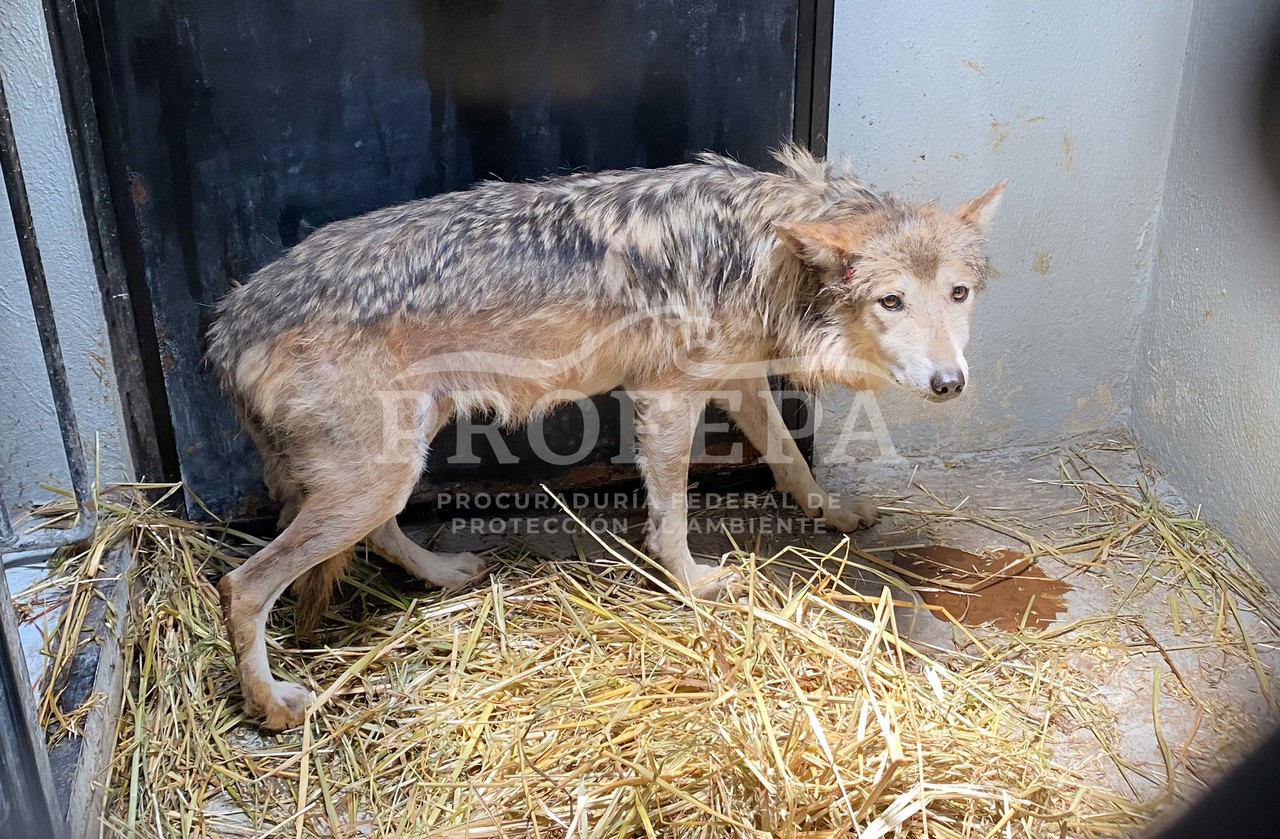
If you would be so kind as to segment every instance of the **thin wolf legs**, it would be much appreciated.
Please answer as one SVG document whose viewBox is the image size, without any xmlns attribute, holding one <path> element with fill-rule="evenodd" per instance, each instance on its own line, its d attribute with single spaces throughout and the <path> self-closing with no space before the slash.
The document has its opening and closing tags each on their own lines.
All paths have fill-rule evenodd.
<svg viewBox="0 0 1280 839">
<path fill-rule="evenodd" d="M 727 399 L 718 399 L 717 404 L 726 410 L 754 447 L 761 452 L 771 468 L 778 488 L 791 495 L 805 513 L 840 531 L 849 532 L 860 527 L 874 525 L 879 515 L 877 505 L 872 501 L 852 496 L 831 495 L 818 485 L 783 420 L 773 399 L 767 379 L 762 376 L 734 382 L 731 389 L 740 391 L 741 397 L 736 406 Z"/>
</svg>

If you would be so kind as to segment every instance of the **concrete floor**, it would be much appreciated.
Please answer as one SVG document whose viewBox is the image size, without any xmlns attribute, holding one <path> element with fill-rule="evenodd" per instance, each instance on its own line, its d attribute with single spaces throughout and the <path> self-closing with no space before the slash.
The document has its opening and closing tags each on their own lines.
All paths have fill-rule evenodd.
<svg viewBox="0 0 1280 839">
<path fill-rule="evenodd" d="M 1063 559 L 1037 559 L 1039 574 L 1068 584 L 1054 629 L 1083 620 L 1100 639 L 1094 648 L 1075 646 L 1067 663 L 1093 690 L 1092 700 L 1109 715 L 1100 728 L 1082 725 L 1062 732 L 1055 743 L 1055 757 L 1131 799 L 1168 797 L 1170 811 L 1192 798 L 1239 757 L 1276 718 L 1276 708 L 1261 692 L 1260 681 L 1235 625 L 1217 625 L 1203 609 L 1194 615 L 1184 604 L 1176 626 L 1171 602 L 1186 594 L 1146 579 L 1151 570 L 1138 561 L 1091 562 L 1090 554 L 1074 554 Z M 873 462 L 861 467 L 819 470 L 819 479 L 832 491 L 858 491 L 892 509 L 876 527 L 853 534 L 853 545 L 891 561 L 896 546 L 930 544 L 973 550 L 996 547 L 1027 549 L 1020 539 L 971 522 L 937 515 L 938 511 L 957 510 L 991 516 L 1049 544 L 1064 544 L 1097 526 L 1101 514 L 1082 505 L 1079 489 L 1063 483 L 1062 448 L 995 452 L 949 460 L 919 459 Z M 797 510 L 777 510 L 777 493 L 756 498 L 766 509 L 701 511 L 694 520 L 719 519 L 713 527 L 701 520 L 690 541 L 695 553 L 714 560 L 734 547 L 719 525 L 739 521 L 737 543 L 767 557 L 786 544 L 804 544 L 825 550 L 840 544 L 843 535 L 812 527 Z M 498 532 L 476 532 L 467 525 L 408 528 L 411 537 L 438 550 L 480 550 L 515 541 L 545 555 L 601 556 L 605 550 L 590 537 L 546 532 L 546 522 L 518 518 Z M 1074 447 L 1115 484 L 1136 488 L 1140 480 L 1174 510 L 1190 509 L 1121 439 L 1077 442 Z M 901 607 L 898 624 L 920 647 L 953 656 L 968 643 L 965 633 L 920 608 Z M 1267 679 L 1280 672 L 1280 645 L 1276 631 L 1240 602 L 1235 603 Z M 644 514 L 634 509 L 589 508 L 578 510 L 583 520 L 626 531 L 628 540 L 639 545 Z M 866 593 L 878 594 L 888 578 L 899 600 L 911 596 L 906 581 L 870 564 L 849 574 L 849 581 Z M 790 533 L 773 534 L 757 532 L 783 520 L 792 520 Z M 1175 783 L 1168 784 L 1161 736 L 1174 764 Z M 1157 677 L 1161 680 L 1159 699 L 1152 702 Z M 1086 470 L 1085 479 L 1098 480 L 1098 474 Z"/>
<path fill-rule="evenodd" d="M 1186 583 L 1171 585 L 1156 582 L 1140 561 L 1103 561 L 1088 553 L 1077 553 L 1062 561 L 1050 557 L 1036 560 L 1044 576 L 1068 582 L 1064 611 L 1053 626 L 1100 618 L 1111 643 L 1073 653 L 1070 666 L 1087 676 L 1113 717 L 1108 727 L 1123 768 L 1102 756 L 1094 732 L 1082 728 L 1071 732 L 1057 750 L 1066 762 L 1097 773 L 1117 792 L 1143 798 L 1159 794 L 1167 776 L 1156 727 L 1174 754 L 1178 799 L 1189 799 L 1242 756 L 1277 720 L 1277 705 L 1264 694 L 1237 627 L 1216 625 L 1209 614 L 1188 615 Z M 957 508 L 988 514 L 1050 544 L 1062 544 L 1096 529 L 1101 514 L 1082 505 L 1079 490 L 1063 482 L 1063 449 L 1009 451 L 948 461 L 895 462 L 869 468 L 861 476 L 846 468 L 827 477 L 831 486 L 860 486 L 879 498 L 902 497 L 898 506 L 926 509 Z M 898 514 L 876 529 L 854 537 L 862 545 L 922 542 L 972 548 L 991 546 L 1026 548 L 1018 539 L 970 523 Z M 1194 511 L 1124 440 L 1080 442 L 1074 446 L 1098 471 L 1086 468 L 1078 476 L 1096 483 L 1101 475 L 1134 492 L 1144 483 L 1174 512 Z M 1280 633 L 1237 599 L 1240 621 L 1271 684 L 1280 670 Z M 944 648 L 954 641 L 929 633 L 928 640 Z M 1162 684 L 1153 714 L 1153 691 L 1158 670 Z M 1182 603 L 1176 622 L 1171 597 Z"/>
</svg>

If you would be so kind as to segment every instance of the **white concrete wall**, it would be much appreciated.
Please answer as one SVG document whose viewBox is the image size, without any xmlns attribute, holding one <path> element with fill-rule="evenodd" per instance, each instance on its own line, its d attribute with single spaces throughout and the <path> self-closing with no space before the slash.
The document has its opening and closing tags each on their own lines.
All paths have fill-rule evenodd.
<svg viewBox="0 0 1280 839">
<path fill-rule="evenodd" d="M 1135 374 L 1133 427 L 1140 443 L 1186 497 L 1203 506 L 1203 514 L 1233 537 L 1275 585 L 1280 584 L 1280 197 L 1259 163 L 1254 94 L 1266 38 L 1280 34 L 1277 4 L 1268 0 L 1196 0 L 1178 118 L 1159 225 L 1150 300 Z"/>
<path fill-rule="evenodd" d="M 904 394 L 886 392 L 879 400 L 898 453 L 966 452 L 1047 441 L 1124 425 L 1153 243 L 1153 225 L 1172 138 L 1191 0 L 1087 3 L 963 0 L 953 2 L 836 0 L 829 143 L 832 156 L 848 155 L 859 174 L 879 187 L 913 198 L 958 203 L 1004 178 L 1012 179 L 991 236 L 990 253 L 1000 276 L 978 303 L 969 357 L 972 384 L 961 399 L 938 407 Z M 819 463 L 836 463 L 849 453 L 833 429 L 849 409 L 848 394 L 837 394 L 825 402 L 826 418 L 816 438 Z"/>
<path fill-rule="evenodd" d="M 39 0 L 0 0 L 0 62 L 40 245 L 80 427 L 91 463 L 97 445 L 105 481 L 129 477 L 129 456 L 102 307 L 89 247 Z M 0 492 L 11 507 L 51 497 L 37 486 L 41 481 L 69 485 L 63 450 L 7 200 L 0 189 Z"/>
</svg>

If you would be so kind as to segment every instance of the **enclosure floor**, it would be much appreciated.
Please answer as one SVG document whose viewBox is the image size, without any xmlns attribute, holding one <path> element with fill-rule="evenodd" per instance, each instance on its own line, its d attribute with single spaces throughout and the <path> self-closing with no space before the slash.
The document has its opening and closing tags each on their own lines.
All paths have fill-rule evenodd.
<svg viewBox="0 0 1280 839">
<path fill-rule="evenodd" d="M 1118 792 L 1139 800 L 1168 795 L 1168 812 L 1176 812 L 1236 761 L 1276 719 L 1275 708 L 1259 685 L 1280 673 L 1280 649 L 1275 631 L 1242 603 L 1236 603 L 1239 623 L 1214 617 L 1215 610 L 1187 607 L 1195 598 L 1151 583 L 1141 562 L 1109 563 L 1086 551 L 1062 559 L 1037 558 L 1038 574 L 1067 583 L 1062 610 L 1050 627 L 1097 623 L 1099 647 L 1071 654 L 1070 666 L 1087 676 L 1113 716 L 1099 724 L 1110 736 L 1106 748 L 1100 744 L 1099 729 L 1083 726 L 1066 734 L 1055 748 L 1057 758 Z M 1104 480 L 1135 491 L 1140 483 L 1151 488 L 1174 511 L 1193 510 L 1122 440 L 1094 440 L 1056 447 L 999 451 L 954 459 L 901 459 L 817 470 L 828 490 L 866 494 L 894 510 L 955 511 L 1017 523 L 1017 530 L 1050 544 L 1064 544 L 1099 522 L 1100 510 L 1083 505 L 1080 490 L 1064 481 L 1063 458 L 1071 459 L 1085 480 Z M 940 545 L 972 550 L 997 547 L 1026 550 L 1024 541 L 965 519 L 891 511 L 873 528 L 852 534 L 853 545 L 891 560 L 893 546 Z M 601 556 L 607 548 L 589 535 L 454 532 L 439 526 L 406 528 L 413 538 L 438 550 L 480 550 L 521 541 L 540 554 Z M 968 634 L 922 608 L 916 594 L 917 608 L 899 607 L 899 626 L 920 647 L 952 651 L 972 643 Z M 836 549 L 845 536 L 821 531 L 804 534 L 740 534 L 733 540 L 765 557 L 789 543 Z M 640 545 L 644 514 L 634 509 L 579 509 L 583 521 L 627 522 L 627 540 Z M 690 537 L 694 553 L 712 561 L 735 547 L 730 537 L 703 526 Z M 848 566 L 844 571 L 860 591 L 879 594 L 885 584 L 885 568 Z M 697 516 L 764 521 L 777 518 L 775 511 L 721 510 Z M 896 600 L 907 599 L 905 579 L 891 590 Z M 1240 627 L 1253 643 L 1253 656 L 1246 654 Z M 1221 603 L 1218 616 L 1232 613 Z"/>
<path fill-rule="evenodd" d="M 945 460 L 898 460 L 819 470 L 830 490 L 873 496 L 884 514 L 880 524 L 849 536 L 816 528 L 776 493 L 696 498 L 690 545 L 706 561 L 745 566 L 746 602 L 691 607 L 645 589 L 645 559 L 638 551 L 647 515 L 642 505 L 571 495 L 569 513 L 519 512 L 408 530 L 415 541 L 437 551 L 494 549 L 495 576 L 458 593 L 439 593 L 377 558 L 352 564 L 320 634 L 299 647 L 284 608 L 269 630 L 279 670 L 320 692 L 311 725 L 274 737 L 243 718 L 213 580 L 254 547 L 158 512 L 116 512 L 105 537 L 129 527 L 144 549 L 140 622 L 128 640 L 131 686 L 109 789 L 110 825 L 203 825 L 193 836 L 324 835 L 336 825 L 421 825 L 516 827 L 535 824 L 529 796 L 561 795 L 573 778 L 599 792 L 574 794 L 574 811 L 610 832 L 635 823 L 610 821 L 614 802 L 629 814 L 640 800 L 625 777 L 657 791 L 656 778 L 628 773 L 691 748 L 670 776 L 698 787 L 695 798 L 654 805 L 664 824 L 703 825 L 703 798 L 720 796 L 729 822 L 799 825 L 821 807 L 822 831 L 846 824 L 841 801 L 888 830 L 885 812 L 945 793 L 929 820 L 945 819 L 973 834 L 1131 836 L 1194 799 L 1274 723 L 1280 600 L 1152 473 L 1125 441 L 1097 440 Z M 1015 579 L 942 585 L 909 557 L 923 548 L 1020 551 Z M 777 767 L 797 796 L 756 798 L 766 786 L 722 787 L 723 767 L 741 763 L 759 780 Z M 805 707 L 811 728 L 792 728 L 784 759 L 774 723 Z M 482 779 L 485 795 L 463 791 L 464 770 Z M 73 573 L 97 573 L 82 560 L 66 564 Z M 577 816 L 547 811 L 561 827 Z M 926 835 L 923 818 L 902 835 Z M 443 761 L 454 774 L 434 778 Z"/>
</svg>

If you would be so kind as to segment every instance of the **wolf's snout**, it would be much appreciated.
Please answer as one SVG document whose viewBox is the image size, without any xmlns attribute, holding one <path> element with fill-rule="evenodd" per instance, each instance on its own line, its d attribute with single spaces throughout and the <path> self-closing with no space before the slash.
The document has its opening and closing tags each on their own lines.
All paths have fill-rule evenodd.
<svg viewBox="0 0 1280 839">
<path fill-rule="evenodd" d="M 964 387 L 965 383 L 964 373 L 959 369 L 935 372 L 931 378 L 930 383 L 934 394 L 943 399 L 949 399 L 960 394 Z"/>
</svg>

